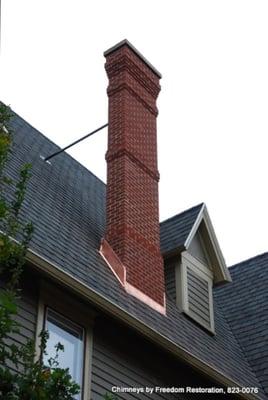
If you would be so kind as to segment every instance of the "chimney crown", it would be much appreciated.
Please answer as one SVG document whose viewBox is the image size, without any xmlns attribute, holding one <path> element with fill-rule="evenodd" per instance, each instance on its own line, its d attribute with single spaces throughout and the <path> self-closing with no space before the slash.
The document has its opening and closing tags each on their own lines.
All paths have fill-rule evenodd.
<svg viewBox="0 0 268 400">
<path fill-rule="evenodd" d="M 124 46 L 126 46 L 134 52 L 141 60 L 142 61 L 157 75 L 160 80 L 162 77 L 161 73 L 141 54 L 127 39 L 125 39 L 121 41 L 107 50 L 103 53 L 105 57 L 106 57 L 115 51 Z"/>
</svg>

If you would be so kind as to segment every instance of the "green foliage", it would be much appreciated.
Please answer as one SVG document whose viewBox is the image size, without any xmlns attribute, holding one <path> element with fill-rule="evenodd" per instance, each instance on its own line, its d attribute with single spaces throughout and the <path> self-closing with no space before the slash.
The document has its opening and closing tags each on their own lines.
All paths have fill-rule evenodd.
<svg viewBox="0 0 268 400">
<path fill-rule="evenodd" d="M 0 104 L 0 186 L 4 183 L 8 183 L 9 182 L 5 182 L 5 177 L 3 177 L 3 170 L 5 166 L 8 156 L 11 150 L 11 138 L 7 128 L 7 126 L 12 116 L 11 110 L 9 108 L 2 104 Z"/>
<path fill-rule="evenodd" d="M 0 104 L 0 223 L 1 229 L 4 233 L 0 233 L 0 274 L 5 276 L 6 273 L 9 277 L 8 282 L 8 289 L 15 290 L 19 282 L 25 260 L 26 252 L 33 233 L 33 227 L 31 223 L 21 223 L 19 214 L 25 197 L 27 183 L 30 177 L 30 164 L 26 164 L 20 169 L 17 183 L 14 183 L 12 179 L 4 174 L 5 166 L 9 156 L 12 152 L 12 132 L 9 125 L 12 114 L 10 108 Z M 6 197 L 6 186 L 15 186 L 13 201 L 8 201 Z M 19 238 L 20 242 L 15 241 Z"/>
<path fill-rule="evenodd" d="M 104 397 L 104 400 L 118 400 L 118 396 L 117 398 L 114 394 L 108 393 L 106 393 Z"/>
<path fill-rule="evenodd" d="M 0 280 L 5 282 L 5 289 L 0 289 L 0 399 L 5 400 L 72 400 L 80 390 L 79 386 L 72 380 L 68 369 L 60 369 L 58 360 L 59 352 L 64 350 L 60 343 L 55 348 L 55 355 L 49 359 L 48 366 L 44 364 L 43 357 L 46 353 L 46 348 L 48 337 L 48 333 L 44 331 L 40 334 L 39 358 L 36 354 L 33 340 L 29 341 L 24 345 L 18 345 L 10 340 L 11 336 L 20 332 L 20 326 L 16 319 L 18 311 L 17 306 L 20 291 L 19 284 L 25 262 L 27 249 L 33 233 L 33 227 L 31 223 L 25 223 L 21 221 L 20 213 L 23 203 L 30 174 L 31 165 L 27 164 L 20 169 L 17 184 L 5 174 L 5 166 L 12 151 L 12 134 L 9 124 L 12 114 L 9 108 L 0 103 L 0 230 Z M 13 201 L 8 201 L 5 192 L 6 188 L 13 189 Z"/>
<path fill-rule="evenodd" d="M 41 355 L 37 360 L 36 357 L 34 344 L 31 340 L 19 350 L 16 345 L 15 347 L 18 352 L 15 357 L 18 362 L 18 355 L 22 369 L 21 373 L 15 373 L 5 367 L 0 367 L 0 399 L 17 400 L 73 400 L 73 397 L 80 392 L 79 385 L 73 382 L 68 370 L 60 368 L 58 362 L 59 352 L 64 350 L 60 342 L 55 348 L 55 355 L 48 360 L 48 365 L 43 364 L 43 355 L 46 354 L 46 345 L 48 338 L 48 332 L 42 331 L 40 335 L 40 342 L 39 351 Z"/>
<path fill-rule="evenodd" d="M 32 342 L 28 342 L 23 351 L 22 355 L 23 373 L 18 376 L 16 382 L 12 389 L 12 394 L 14 399 L 29 400 L 56 400 L 60 399 L 65 400 L 72 400 L 75 395 L 79 393 L 79 385 L 73 382 L 68 370 L 59 368 L 58 357 L 60 351 L 64 351 L 62 345 L 58 344 L 55 349 L 55 355 L 48 360 L 48 365 L 44 365 L 42 356 L 35 360 L 36 358 L 34 346 Z M 48 333 L 44 330 L 40 335 L 40 346 L 39 350 L 41 355 L 46 354 L 46 345 L 48 338 Z"/>
</svg>

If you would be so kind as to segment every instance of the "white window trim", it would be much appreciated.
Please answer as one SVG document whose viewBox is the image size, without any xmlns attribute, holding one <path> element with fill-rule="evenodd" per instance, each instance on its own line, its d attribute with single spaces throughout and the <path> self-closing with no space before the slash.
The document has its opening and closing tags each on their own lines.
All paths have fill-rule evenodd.
<svg viewBox="0 0 268 400">
<path fill-rule="evenodd" d="M 208 267 L 204 266 L 201 262 L 187 252 L 187 251 L 181 252 L 181 263 L 177 264 L 175 273 L 176 281 L 176 299 L 178 308 L 201 325 L 207 330 L 215 335 L 214 313 L 213 302 L 213 293 L 212 289 L 213 285 L 213 273 Z M 204 323 L 201 318 L 199 320 L 198 316 L 192 314 L 191 310 L 189 309 L 188 294 L 187 271 L 187 267 L 190 269 L 208 283 L 209 302 L 210 320 L 210 326 Z"/>
<path fill-rule="evenodd" d="M 84 305 L 70 297 L 70 295 L 46 282 L 42 282 L 40 289 L 38 308 L 37 324 L 35 346 L 36 354 L 36 358 L 39 358 L 40 354 L 40 339 L 39 334 L 45 327 L 46 309 L 49 308 L 66 317 L 66 318 L 83 327 L 85 332 L 84 343 L 84 358 L 83 375 L 82 400 L 89 400 L 91 391 L 92 358 L 93 350 L 93 327 L 94 313 L 87 309 Z"/>
</svg>

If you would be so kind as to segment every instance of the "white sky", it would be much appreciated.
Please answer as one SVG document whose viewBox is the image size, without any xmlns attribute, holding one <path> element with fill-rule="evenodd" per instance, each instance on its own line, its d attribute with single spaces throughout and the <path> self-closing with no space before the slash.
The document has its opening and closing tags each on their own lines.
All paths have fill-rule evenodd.
<svg viewBox="0 0 268 400">
<path fill-rule="evenodd" d="M 139 0 L 133 1 L 111 0 L 2 0 L 2 41 L 1 46 L 0 97 L 25 119 L 60 146 L 65 145 L 107 122 L 107 80 L 104 68 L 103 51 L 125 38 L 131 41 L 163 75 L 158 105 L 160 113 L 158 119 L 159 167 L 161 176 L 160 191 L 160 211 L 162 220 L 202 201 L 206 202 L 219 242 L 228 265 L 235 263 L 268 250 L 267 228 L 268 224 L 267 154 L 268 108 L 268 0 L 182 0 Z M 108 131 L 104 130 L 76 147 L 69 153 L 105 181 L 106 167 L 104 157 Z"/>
</svg>

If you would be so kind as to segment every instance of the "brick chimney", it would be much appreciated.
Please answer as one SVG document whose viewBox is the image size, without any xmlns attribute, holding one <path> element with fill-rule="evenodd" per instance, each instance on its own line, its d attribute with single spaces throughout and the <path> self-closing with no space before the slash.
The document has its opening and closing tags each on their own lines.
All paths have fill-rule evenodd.
<svg viewBox="0 0 268 400">
<path fill-rule="evenodd" d="M 108 91 L 109 109 L 108 150 L 106 154 L 107 168 L 107 183 L 106 228 L 105 237 L 102 241 L 100 252 L 127 292 L 149 305 L 160 312 L 165 313 L 164 275 L 163 260 L 160 251 L 158 188 L 159 176 L 157 165 L 157 143 L 156 120 L 158 112 L 156 102 L 160 89 L 159 82 L 161 75 L 128 41 L 124 40 L 105 52 L 106 62 L 105 66 L 109 81 Z"/>
</svg>

